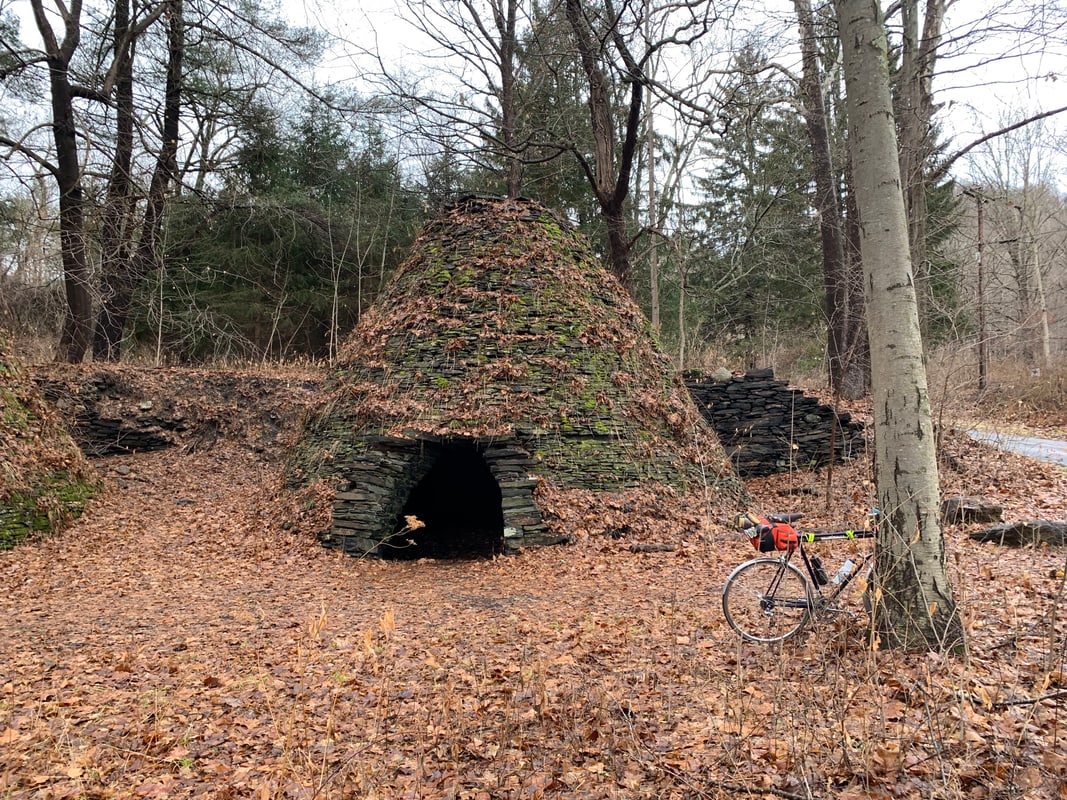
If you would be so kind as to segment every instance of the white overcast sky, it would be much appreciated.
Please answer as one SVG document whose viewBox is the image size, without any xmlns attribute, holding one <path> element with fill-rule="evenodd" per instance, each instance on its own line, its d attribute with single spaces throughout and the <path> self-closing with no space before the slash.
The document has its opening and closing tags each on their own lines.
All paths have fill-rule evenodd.
<svg viewBox="0 0 1067 800">
<path fill-rule="evenodd" d="M 1025 35 L 1005 36 L 970 45 L 967 51 L 942 60 L 940 65 L 946 69 L 935 85 L 935 98 L 946 106 L 939 120 L 954 150 L 1005 124 L 1011 119 L 1067 105 L 1067 45 L 1062 40 L 1048 45 Z M 366 51 L 379 51 L 389 66 L 417 71 L 433 45 L 399 17 L 408 12 L 406 0 L 278 0 L 291 22 L 325 28 L 343 44 L 329 56 L 320 75 L 327 81 L 354 80 L 369 63 Z M 785 42 L 796 33 L 791 0 L 748 0 L 743 4 L 752 18 L 765 14 Z M 950 5 L 946 27 L 950 34 L 980 23 L 982 11 L 992 4 L 1004 5 L 1005 0 L 958 0 Z M 32 42 L 35 32 L 28 0 L 0 0 L 0 5 L 21 15 L 24 40 Z M 1046 121 L 1044 130 L 1060 137 L 1060 159 L 1067 153 L 1067 113 Z M 959 163 L 953 173 L 966 178 L 967 162 Z M 1003 61 L 1003 54 L 1026 52 L 1027 57 Z M 1067 187 L 1067 170 L 1065 166 L 1060 186 Z M 788 62 L 788 48 L 782 59 Z"/>
<path fill-rule="evenodd" d="M 939 65 L 945 70 L 935 84 L 935 100 L 946 105 L 940 120 L 953 150 L 1020 117 L 1067 105 L 1067 49 L 1062 41 L 1048 44 L 1023 33 L 969 43 L 967 51 L 948 55 Z M 406 0 L 358 0 L 350 5 L 328 0 L 282 0 L 292 22 L 322 27 L 353 47 L 334 54 L 326 74 L 340 78 L 357 74 L 361 58 L 354 48 L 377 49 L 391 66 L 418 70 L 421 55 L 432 47 L 411 25 L 398 18 L 406 12 Z M 1003 0 L 958 0 L 950 5 L 946 21 L 946 35 L 962 32 L 982 23 L 983 12 L 992 4 L 1003 5 Z M 783 38 L 796 34 L 792 0 L 755 0 L 746 7 L 761 6 L 757 13 L 766 14 Z M 1045 129 L 1067 139 L 1067 114 L 1046 121 Z M 956 177 L 966 177 L 967 164 L 964 160 L 955 167 Z M 1011 54 L 1026 54 L 1023 58 L 1004 59 Z M 1060 185 L 1067 185 L 1066 175 Z"/>
</svg>

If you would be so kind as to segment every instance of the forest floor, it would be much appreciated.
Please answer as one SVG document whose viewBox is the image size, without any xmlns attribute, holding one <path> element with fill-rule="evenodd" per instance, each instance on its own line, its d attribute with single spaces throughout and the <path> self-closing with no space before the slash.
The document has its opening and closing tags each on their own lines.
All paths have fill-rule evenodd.
<svg viewBox="0 0 1067 800">
<path fill-rule="evenodd" d="M 869 645 L 861 611 L 780 646 L 743 643 L 726 625 L 719 602 L 724 579 L 755 551 L 717 518 L 701 520 L 692 498 L 678 498 L 655 525 L 633 526 L 640 541 L 674 544 L 673 552 L 631 553 L 634 538 L 605 537 L 598 509 L 573 509 L 574 543 L 490 560 L 390 562 L 354 559 L 321 549 L 280 496 L 278 465 L 244 447 L 220 442 L 213 448 L 116 457 L 96 462 L 106 486 L 79 522 L 62 534 L 0 555 L 0 798 L 727 798 L 1067 798 L 1067 631 L 1063 548 L 1010 548 L 970 542 L 966 525 L 946 527 L 949 569 L 970 642 L 965 658 L 879 651 Z M 1067 470 L 1005 453 L 946 430 L 941 447 L 943 492 L 975 496 L 1004 506 L 1004 519 L 1067 519 Z M 863 461 L 826 473 L 794 473 L 748 482 L 756 509 L 804 512 L 810 525 L 856 524 L 873 501 L 869 463 Z M 853 545 L 825 548 L 824 559 L 836 567 Z"/>
</svg>

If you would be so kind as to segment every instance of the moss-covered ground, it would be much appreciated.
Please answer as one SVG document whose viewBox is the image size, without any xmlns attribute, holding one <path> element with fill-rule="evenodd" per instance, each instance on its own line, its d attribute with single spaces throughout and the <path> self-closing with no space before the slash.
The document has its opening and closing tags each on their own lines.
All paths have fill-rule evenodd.
<svg viewBox="0 0 1067 800">
<path fill-rule="evenodd" d="M 93 496 L 98 485 L 96 473 L 71 438 L 60 416 L 45 403 L 36 385 L 9 351 L 5 337 L 0 332 L 0 550 L 11 548 L 31 535 L 57 531 L 81 514 L 87 500 Z"/>
</svg>

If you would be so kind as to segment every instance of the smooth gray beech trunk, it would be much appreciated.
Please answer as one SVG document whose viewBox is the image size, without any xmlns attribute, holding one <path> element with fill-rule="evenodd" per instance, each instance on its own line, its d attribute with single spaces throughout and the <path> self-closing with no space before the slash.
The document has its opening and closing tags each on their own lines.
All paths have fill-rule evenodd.
<svg viewBox="0 0 1067 800">
<path fill-rule="evenodd" d="M 875 482 L 883 519 L 878 538 L 875 590 L 874 630 L 879 646 L 914 650 L 963 648 L 964 634 L 947 575 L 944 542 L 939 516 L 939 486 L 931 412 L 923 361 L 916 295 L 889 83 L 884 25 L 878 0 L 835 0 L 842 45 L 856 197 L 859 210 L 869 338 L 875 434 Z"/>
</svg>

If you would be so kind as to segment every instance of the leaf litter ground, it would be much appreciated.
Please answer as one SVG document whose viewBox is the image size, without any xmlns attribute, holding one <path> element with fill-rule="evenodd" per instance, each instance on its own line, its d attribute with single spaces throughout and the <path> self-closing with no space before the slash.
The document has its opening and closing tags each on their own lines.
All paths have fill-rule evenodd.
<svg viewBox="0 0 1067 800">
<path fill-rule="evenodd" d="M 62 535 L 0 554 L 0 796 L 14 798 L 641 798 L 798 797 L 1061 798 L 1067 781 L 1064 550 L 1046 547 L 1015 550 L 969 543 L 965 526 L 947 528 L 950 565 L 972 644 L 967 659 L 871 652 L 860 612 L 779 647 L 741 643 L 722 619 L 719 591 L 730 570 L 755 552 L 689 498 L 644 498 L 659 512 L 620 524 L 642 506 L 640 496 L 616 506 L 577 503 L 556 513 L 577 535 L 574 543 L 495 560 L 394 562 L 355 560 L 318 548 L 296 506 L 280 501 L 277 467 L 244 449 L 223 445 L 185 455 L 177 450 L 98 461 L 106 488 L 83 519 Z M 1006 519 L 1067 518 L 1065 472 L 958 438 L 943 447 L 943 488 L 1004 504 Z M 833 474 L 798 473 L 750 482 L 755 507 L 768 511 L 803 510 L 813 526 L 855 522 L 872 500 L 867 464 L 835 469 Z M 672 552 L 631 553 L 636 541 L 675 545 Z M 823 552 L 835 566 L 849 546 Z"/>
</svg>

